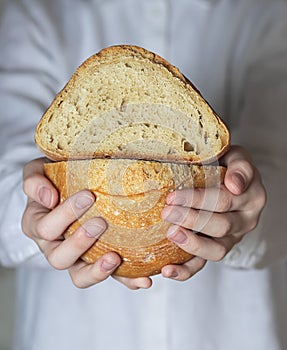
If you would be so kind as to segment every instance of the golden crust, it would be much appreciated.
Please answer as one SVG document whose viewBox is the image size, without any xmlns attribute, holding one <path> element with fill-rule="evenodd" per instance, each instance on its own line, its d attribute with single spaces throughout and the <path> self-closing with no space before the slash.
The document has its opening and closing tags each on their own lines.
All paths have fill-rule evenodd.
<svg viewBox="0 0 287 350">
<path fill-rule="evenodd" d="M 70 226 L 65 234 L 67 238 L 88 219 L 99 216 L 103 217 L 108 223 L 108 229 L 93 246 L 81 258 L 88 263 L 93 263 L 103 254 L 110 251 L 118 252 L 122 259 L 122 263 L 115 273 L 117 275 L 131 277 L 149 276 L 160 272 L 161 268 L 168 264 L 180 264 L 193 257 L 166 239 L 166 233 L 170 224 L 162 220 L 161 214 L 166 202 L 166 197 L 169 192 L 179 187 L 204 187 L 215 186 L 222 183 L 226 168 L 211 166 L 192 166 L 177 164 L 141 161 L 98 160 L 49 163 L 45 165 L 45 174 L 59 190 L 61 202 L 74 193 L 82 189 L 91 189 L 95 194 L 97 199 L 94 205 L 80 218 Z M 120 185 L 107 186 L 111 181 L 109 172 L 115 174 L 114 181 L 118 178 L 118 174 L 124 174 L 119 179 Z M 89 167 L 93 171 L 86 171 Z M 118 172 L 114 171 L 118 167 Z"/>
</svg>

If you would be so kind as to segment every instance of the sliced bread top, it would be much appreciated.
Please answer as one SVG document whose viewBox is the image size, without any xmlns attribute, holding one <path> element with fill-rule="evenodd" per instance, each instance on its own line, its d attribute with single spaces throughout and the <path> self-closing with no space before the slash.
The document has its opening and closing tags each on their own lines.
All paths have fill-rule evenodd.
<svg viewBox="0 0 287 350">
<path fill-rule="evenodd" d="M 228 129 L 194 86 L 181 74 L 179 70 L 157 55 L 142 48 L 122 45 L 110 47 L 103 50 L 87 59 L 77 70 L 63 89 L 56 97 L 39 122 L 35 135 L 36 144 L 47 157 L 53 160 L 85 159 L 90 158 L 123 158 L 166 161 L 184 163 L 208 163 L 218 158 L 228 149 L 230 140 Z"/>
</svg>

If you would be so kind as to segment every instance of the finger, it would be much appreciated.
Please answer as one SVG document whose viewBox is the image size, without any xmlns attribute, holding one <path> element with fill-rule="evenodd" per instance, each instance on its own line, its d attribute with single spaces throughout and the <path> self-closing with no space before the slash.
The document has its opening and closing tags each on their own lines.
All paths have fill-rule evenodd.
<svg viewBox="0 0 287 350">
<path fill-rule="evenodd" d="M 192 277 L 204 267 L 206 263 L 206 260 L 200 257 L 195 256 L 191 259 L 185 263 L 181 265 L 168 265 L 164 267 L 163 267 L 161 272 L 163 276 L 164 277 L 180 281 L 184 281 Z"/>
<path fill-rule="evenodd" d="M 57 269 L 61 270 L 70 268 L 82 255 L 86 251 L 91 247 L 105 230 L 107 226 L 104 220 L 100 218 L 93 218 L 86 222 L 69 237 L 65 240 L 56 241 L 50 242 L 46 241 L 42 241 L 39 245 L 41 249 L 44 253 L 51 266 Z"/>
<path fill-rule="evenodd" d="M 39 204 L 33 202 L 29 207 L 24 219 L 24 226 L 25 232 L 29 231 L 30 236 L 50 241 L 57 239 L 66 230 L 69 225 L 84 214 L 84 212 L 88 210 L 95 201 L 95 197 L 91 192 L 84 190 L 75 194 L 65 201 L 49 212 Z"/>
<path fill-rule="evenodd" d="M 113 252 L 109 252 L 100 258 L 93 264 L 89 264 L 89 265 L 82 261 L 80 261 L 72 266 L 69 270 L 69 273 L 73 282 L 76 287 L 81 288 L 87 288 L 91 286 L 99 283 L 103 281 L 111 275 L 114 271 L 121 263 L 121 258 L 117 254 Z"/>
<path fill-rule="evenodd" d="M 246 191 L 252 182 L 254 174 L 254 169 L 252 165 L 248 162 L 244 160 L 232 162 L 227 169 L 225 176 L 224 183 L 228 190 L 235 195 L 240 195 Z"/>
<path fill-rule="evenodd" d="M 240 195 L 234 195 L 224 184 L 219 187 L 206 188 L 190 189 L 185 189 L 179 190 L 169 193 L 166 200 L 169 205 L 183 206 L 192 208 L 221 213 L 226 212 L 239 210 L 244 207 L 248 204 L 250 204 L 250 197 L 256 197 L 256 191 L 258 188 L 258 186 L 253 186 L 252 189 L 249 183 L 250 191 L 246 191 Z"/>
<path fill-rule="evenodd" d="M 49 180 L 44 174 L 43 166 L 46 161 L 43 157 L 30 162 L 24 167 L 23 174 L 23 190 L 26 195 L 30 198 L 48 208 L 53 208 L 58 202 L 59 198 L 57 190 Z"/>
<path fill-rule="evenodd" d="M 164 210 L 163 215 L 165 220 L 175 225 L 208 235 L 208 236 L 220 238 L 232 234 L 236 234 L 242 232 L 247 232 L 252 217 L 249 213 L 241 212 L 214 213 L 206 211 L 177 206 L 167 206 Z"/>
<path fill-rule="evenodd" d="M 222 159 L 223 164 L 227 166 L 227 170 L 225 175 L 224 182 L 225 185 L 229 191 L 236 195 L 240 195 L 248 188 L 251 183 L 254 176 L 254 170 L 253 162 L 249 154 L 242 148 L 238 146 L 233 146 L 230 150 Z"/>
<path fill-rule="evenodd" d="M 152 279 L 148 277 L 130 278 L 123 277 L 117 276 L 113 276 L 115 279 L 127 287 L 132 290 L 145 289 L 147 289 L 151 287 L 152 285 Z"/>
<path fill-rule="evenodd" d="M 178 226 L 174 226 L 168 233 L 168 239 L 179 246 L 180 248 L 193 255 L 198 256 L 204 259 L 214 261 L 221 261 L 224 257 L 233 246 L 233 245 L 239 241 L 239 239 L 232 235 L 221 238 L 214 238 L 195 233 L 191 231 Z"/>
<path fill-rule="evenodd" d="M 179 190 L 169 193 L 166 201 L 168 205 L 181 206 L 213 212 L 213 211 L 220 212 L 225 212 L 234 210 L 238 210 L 238 207 L 242 206 L 243 202 L 243 198 L 238 197 L 232 195 L 223 185 L 219 188 L 195 189 L 187 189 Z"/>
<path fill-rule="evenodd" d="M 260 181 L 254 179 L 253 183 L 249 187 L 249 189 L 239 196 L 232 193 L 223 185 L 219 188 L 195 189 L 188 189 L 178 190 L 168 194 L 166 201 L 168 205 L 180 206 L 213 212 L 224 213 L 232 211 L 248 210 L 252 210 L 253 204 L 258 197 L 264 201 L 264 189 Z M 164 212 L 168 210 L 164 208 L 163 211 L 163 219 L 165 216 Z"/>
</svg>

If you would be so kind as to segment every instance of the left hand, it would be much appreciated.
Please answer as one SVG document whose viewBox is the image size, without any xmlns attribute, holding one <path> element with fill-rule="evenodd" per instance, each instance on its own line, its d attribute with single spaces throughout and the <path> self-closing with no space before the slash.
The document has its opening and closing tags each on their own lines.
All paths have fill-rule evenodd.
<svg viewBox="0 0 287 350">
<path fill-rule="evenodd" d="M 74 285 L 79 288 L 87 288 L 102 282 L 110 276 L 112 276 L 114 271 L 121 263 L 121 258 L 114 252 L 109 252 L 100 257 L 94 264 L 88 264 L 79 258 L 86 250 L 90 248 L 105 230 L 107 226 L 106 222 L 100 217 L 95 217 L 86 222 L 71 236 L 63 241 L 63 235 L 67 227 L 84 214 L 89 209 L 96 199 L 95 195 L 89 191 L 85 190 L 79 192 L 73 195 L 63 202 L 59 204 L 59 195 L 57 190 L 49 179 L 44 175 L 44 163 L 47 161 L 43 158 L 30 161 L 26 164 L 23 170 L 23 189 L 27 197 L 27 204 L 22 219 L 22 229 L 26 236 L 33 240 L 38 246 L 50 265 L 57 270 L 67 270 Z M 130 289 L 149 288 L 152 284 L 151 278 L 147 277 L 132 278 L 114 277 L 120 282 Z"/>
<path fill-rule="evenodd" d="M 218 188 L 196 189 L 189 189 L 179 190 L 169 194 L 167 198 L 167 204 L 162 213 L 163 219 L 172 223 L 167 235 L 168 239 L 176 244 L 181 248 L 195 257 L 181 265 L 166 265 L 161 271 L 163 276 L 182 281 L 188 279 L 203 268 L 207 260 L 216 261 L 222 260 L 235 244 L 239 242 L 245 235 L 256 227 L 261 213 L 266 203 L 266 192 L 261 180 L 261 176 L 253 164 L 250 155 L 242 148 L 238 146 L 232 146 L 228 152 L 221 160 L 227 169 L 223 184 Z M 213 199 L 217 196 L 215 204 L 207 198 Z"/>
</svg>

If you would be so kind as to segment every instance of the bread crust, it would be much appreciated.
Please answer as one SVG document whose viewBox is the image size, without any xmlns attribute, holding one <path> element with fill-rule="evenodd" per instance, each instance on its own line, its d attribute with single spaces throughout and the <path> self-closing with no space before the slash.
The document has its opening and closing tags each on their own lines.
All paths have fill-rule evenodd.
<svg viewBox="0 0 287 350">
<path fill-rule="evenodd" d="M 193 257 L 168 240 L 165 235 L 171 224 L 161 219 L 161 212 L 165 205 L 168 193 L 178 188 L 192 187 L 197 188 L 216 186 L 223 182 L 226 168 L 218 166 L 192 166 L 167 163 L 140 161 L 130 161 L 116 160 L 96 160 L 48 163 L 44 165 L 45 173 L 59 191 L 62 202 L 78 190 L 87 189 L 93 191 L 97 199 L 94 205 L 80 218 L 71 225 L 64 234 L 66 238 L 73 234 L 85 221 L 93 217 L 102 216 L 108 224 L 108 229 L 87 252 L 83 254 L 82 259 L 88 263 L 93 263 L 101 256 L 110 251 L 116 252 L 121 257 L 122 262 L 115 272 L 115 276 L 136 277 L 150 276 L 161 272 L 162 267 L 168 264 L 182 264 Z M 124 174 L 119 180 L 120 186 L 109 187 L 111 180 L 108 176 L 113 174 L 118 166 L 119 172 L 115 174 L 115 180 L 120 172 Z M 142 185 L 134 187 L 135 179 Z M 132 177 L 127 171 L 132 170 Z"/>
</svg>

